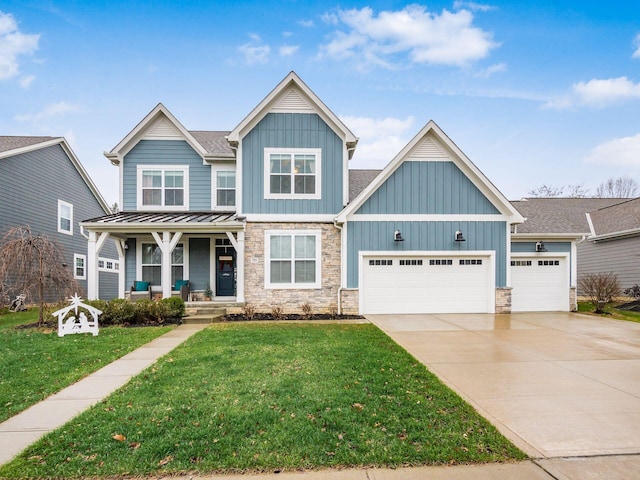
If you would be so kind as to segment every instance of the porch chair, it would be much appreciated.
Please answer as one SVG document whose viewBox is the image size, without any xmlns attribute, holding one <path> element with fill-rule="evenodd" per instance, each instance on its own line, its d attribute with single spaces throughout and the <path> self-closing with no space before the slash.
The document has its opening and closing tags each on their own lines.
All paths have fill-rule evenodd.
<svg viewBox="0 0 640 480">
<path fill-rule="evenodd" d="M 178 297 L 182 298 L 185 302 L 189 300 L 190 289 L 189 280 L 176 280 L 174 287 L 173 285 L 171 296 L 174 297 Z"/>
<path fill-rule="evenodd" d="M 135 281 L 130 290 L 130 300 L 135 301 L 143 299 L 147 299 L 151 300 L 151 287 L 150 282 Z"/>
</svg>

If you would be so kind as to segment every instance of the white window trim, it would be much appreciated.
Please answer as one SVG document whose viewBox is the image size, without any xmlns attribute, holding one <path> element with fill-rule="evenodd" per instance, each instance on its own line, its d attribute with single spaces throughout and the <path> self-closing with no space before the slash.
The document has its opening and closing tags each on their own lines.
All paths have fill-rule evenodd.
<svg viewBox="0 0 640 480">
<path fill-rule="evenodd" d="M 144 164 L 142 165 L 137 165 L 137 209 L 141 211 L 189 211 L 189 165 L 150 165 Z M 164 182 L 164 171 L 182 171 L 184 175 L 184 205 L 176 206 L 164 206 L 164 194 L 165 186 L 162 187 L 162 201 L 163 205 L 143 205 L 143 197 L 142 178 L 143 172 L 150 170 L 159 170 L 163 172 L 163 184 Z"/>
<path fill-rule="evenodd" d="M 265 289 L 320 289 L 322 284 L 322 266 L 321 259 L 322 257 L 321 230 L 267 230 L 265 233 L 265 252 L 264 256 L 265 276 Z M 270 249 L 271 236 L 315 236 L 316 240 L 316 250 L 315 254 L 316 270 L 316 281 L 313 283 L 291 283 L 285 284 L 283 283 L 271 284 L 270 279 L 270 268 L 271 264 Z M 295 257 L 290 260 L 295 263 Z M 294 244 L 292 241 L 292 249 Z"/>
<path fill-rule="evenodd" d="M 136 279 L 142 279 L 142 258 L 143 244 L 151 244 L 157 247 L 157 243 L 151 238 L 136 237 Z M 189 239 L 192 237 L 183 236 L 178 244 L 183 244 L 183 276 L 185 280 L 189 279 Z M 160 287 L 163 285 L 152 285 L 152 287 Z"/>
<path fill-rule="evenodd" d="M 263 160 L 264 166 L 264 199 L 306 199 L 317 200 L 321 199 L 321 188 L 322 184 L 321 180 L 322 150 L 319 148 L 264 148 L 264 156 Z M 292 178 L 292 193 L 286 194 L 274 194 L 270 193 L 270 154 L 312 154 L 316 156 L 315 190 L 315 194 L 299 194 L 293 193 L 294 187 L 294 183 Z"/>
<path fill-rule="evenodd" d="M 57 231 L 64 234 L 73 236 L 73 204 L 68 203 L 58 199 L 58 208 L 57 227 Z M 62 206 L 70 208 L 70 230 L 66 230 L 62 228 L 61 224 L 62 214 Z"/>
<path fill-rule="evenodd" d="M 87 256 L 82 254 L 74 254 L 73 265 L 73 274 L 75 279 L 82 280 L 86 280 L 87 264 Z M 77 275 L 77 262 L 78 258 L 83 260 L 83 275 Z"/>
<path fill-rule="evenodd" d="M 109 258 L 103 257 L 99 257 L 98 262 L 98 271 L 105 272 L 112 272 L 116 273 L 119 272 L 119 262 L 120 261 Z M 111 268 L 108 267 L 107 262 L 111 262 Z M 104 262 L 104 266 L 100 267 L 100 262 Z"/>
<path fill-rule="evenodd" d="M 214 211 L 231 212 L 235 212 L 237 207 L 239 191 L 238 186 L 238 179 L 237 172 L 234 165 L 224 166 L 216 168 L 212 168 L 212 195 L 211 193 L 212 208 Z M 218 172 L 232 172 L 236 174 L 235 183 L 236 181 L 235 191 L 235 195 L 236 205 L 230 206 L 217 204 L 217 189 L 218 191 L 217 178 Z"/>
</svg>

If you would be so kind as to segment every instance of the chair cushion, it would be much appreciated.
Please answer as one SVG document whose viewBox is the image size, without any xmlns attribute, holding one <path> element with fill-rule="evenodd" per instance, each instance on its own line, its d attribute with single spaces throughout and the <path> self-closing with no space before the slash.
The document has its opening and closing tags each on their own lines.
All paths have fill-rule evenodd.
<svg viewBox="0 0 640 480">
<path fill-rule="evenodd" d="M 175 290 L 180 290 L 182 286 L 184 286 L 189 284 L 189 281 L 187 280 L 176 280 L 175 285 Z"/>
<path fill-rule="evenodd" d="M 135 291 L 147 291 L 149 288 L 150 282 L 139 281 L 135 281 L 134 286 Z"/>
</svg>

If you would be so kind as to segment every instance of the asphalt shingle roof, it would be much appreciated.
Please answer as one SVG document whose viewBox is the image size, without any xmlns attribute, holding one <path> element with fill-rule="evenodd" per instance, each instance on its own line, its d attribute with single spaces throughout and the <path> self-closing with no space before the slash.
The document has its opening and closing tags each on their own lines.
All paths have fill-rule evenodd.
<svg viewBox="0 0 640 480">
<path fill-rule="evenodd" d="M 360 170 L 356 169 L 354 170 L 349 170 L 349 201 L 351 202 L 380 174 L 381 170 Z"/>
<path fill-rule="evenodd" d="M 590 212 L 591 219 L 594 229 L 596 235 L 603 235 L 636 229 L 640 229 L 640 197 Z"/>
<path fill-rule="evenodd" d="M 37 144 L 46 142 L 59 137 L 43 136 L 0 136 L 0 152 L 4 152 Z"/>
<path fill-rule="evenodd" d="M 524 223 L 517 225 L 517 233 L 553 233 L 590 234 L 590 229 L 587 218 L 586 213 L 626 201 L 626 199 L 602 198 L 527 198 L 519 201 L 511 201 L 512 205 L 527 219 Z"/>
<path fill-rule="evenodd" d="M 234 153 L 225 137 L 231 132 L 227 131 L 190 131 L 191 134 L 206 151 L 210 154 L 222 157 L 227 157 L 231 159 L 235 158 Z"/>
</svg>

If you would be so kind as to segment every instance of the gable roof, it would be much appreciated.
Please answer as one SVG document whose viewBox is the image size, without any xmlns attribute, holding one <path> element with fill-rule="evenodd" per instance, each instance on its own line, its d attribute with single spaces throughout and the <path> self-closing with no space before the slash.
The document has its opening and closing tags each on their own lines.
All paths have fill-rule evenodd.
<svg viewBox="0 0 640 480">
<path fill-rule="evenodd" d="M 616 204 L 624 201 L 626 199 L 598 198 L 525 198 L 519 201 L 511 202 L 526 219 L 524 223 L 518 226 L 515 233 L 520 234 L 569 234 L 577 236 L 589 235 L 591 231 L 587 218 L 587 212 Z"/>
<path fill-rule="evenodd" d="M 111 209 L 104 199 L 91 178 L 69 145 L 64 137 L 26 136 L 18 136 L 14 137 L 8 136 L 0 136 L 0 160 L 5 158 L 46 148 L 57 145 L 61 147 L 88 187 L 100 205 L 106 213 L 110 213 Z"/>
<path fill-rule="evenodd" d="M 520 214 L 503 195 L 440 128 L 434 121 L 430 120 L 418 133 L 391 161 L 370 184 L 365 187 L 338 216 L 336 220 L 342 224 L 346 220 L 347 216 L 353 213 L 398 169 L 401 164 L 411 156 L 428 158 L 433 155 L 447 155 L 454 163 L 503 215 L 509 217 L 510 223 L 520 223 L 524 220 Z M 433 140 L 434 136 L 451 155 L 444 153 L 440 146 Z"/>
<path fill-rule="evenodd" d="M 591 224 L 591 232 L 595 239 L 605 237 L 623 236 L 640 233 L 640 198 L 635 198 L 589 212 L 587 215 Z"/>
<path fill-rule="evenodd" d="M 334 131 L 338 132 L 346 143 L 349 150 L 350 159 L 358 139 L 346 126 L 320 99 L 300 78 L 296 73 L 292 71 L 230 132 L 227 138 L 232 145 L 237 145 L 242 136 L 270 112 L 294 112 L 317 113 Z"/>
<path fill-rule="evenodd" d="M 143 138 L 166 139 L 173 139 L 180 138 L 184 140 L 206 161 L 217 160 L 221 155 L 225 158 L 233 158 L 233 153 L 230 149 L 224 149 L 221 144 L 221 140 L 224 136 L 223 132 L 195 132 L 195 135 L 184 127 L 163 104 L 160 103 L 148 114 L 109 152 L 103 153 L 114 165 L 118 165 L 124 156 Z M 195 138 L 198 136 L 208 148 Z"/>
<path fill-rule="evenodd" d="M 227 158 L 231 160 L 235 159 L 235 155 L 226 138 L 230 131 L 188 131 L 194 138 L 210 155 L 214 156 L 218 159 L 222 159 Z"/>
</svg>

